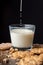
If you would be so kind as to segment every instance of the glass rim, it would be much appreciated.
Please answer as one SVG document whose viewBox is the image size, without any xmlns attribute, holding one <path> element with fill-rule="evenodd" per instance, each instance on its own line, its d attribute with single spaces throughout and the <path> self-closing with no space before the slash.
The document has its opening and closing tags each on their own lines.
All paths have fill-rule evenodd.
<svg viewBox="0 0 43 65">
<path fill-rule="evenodd" d="M 33 24 L 12 24 L 8 26 L 11 27 L 15 27 L 15 28 L 20 26 L 21 27 L 31 27 L 29 28 L 34 27 L 34 28 L 37 27 Z"/>
</svg>

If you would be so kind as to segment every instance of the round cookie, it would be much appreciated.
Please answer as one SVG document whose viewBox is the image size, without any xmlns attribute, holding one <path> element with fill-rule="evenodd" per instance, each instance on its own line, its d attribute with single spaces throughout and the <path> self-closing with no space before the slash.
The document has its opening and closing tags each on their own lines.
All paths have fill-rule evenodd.
<svg viewBox="0 0 43 65">
<path fill-rule="evenodd" d="M 5 50 L 10 48 L 11 47 L 11 43 L 3 43 L 1 44 L 0 45 L 0 50 Z"/>
</svg>

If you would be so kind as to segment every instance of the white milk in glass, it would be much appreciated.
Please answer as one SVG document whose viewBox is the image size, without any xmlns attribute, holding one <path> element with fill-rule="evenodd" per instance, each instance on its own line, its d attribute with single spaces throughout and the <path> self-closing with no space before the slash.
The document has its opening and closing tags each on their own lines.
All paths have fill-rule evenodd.
<svg viewBox="0 0 43 65">
<path fill-rule="evenodd" d="M 27 29 L 14 29 L 10 31 L 11 38 L 12 46 L 14 47 L 23 48 L 27 48 L 32 46 L 34 34 L 34 31 Z"/>
</svg>

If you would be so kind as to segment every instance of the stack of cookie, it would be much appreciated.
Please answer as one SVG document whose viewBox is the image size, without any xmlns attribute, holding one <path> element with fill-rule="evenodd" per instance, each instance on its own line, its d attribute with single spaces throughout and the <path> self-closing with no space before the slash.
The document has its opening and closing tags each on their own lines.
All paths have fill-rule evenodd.
<svg viewBox="0 0 43 65">
<path fill-rule="evenodd" d="M 11 45 L 10 43 L 6 43 L 6 44 L 3 43 L 3 44 L 0 44 L 0 64 L 2 64 L 2 65 L 43 65 L 43 47 L 37 45 L 35 46 L 35 45 L 33 45 L 34 46 L 33 49 L 32 49 L 29 51 L 29 50 L 21 51 L 17 49 L 14 49 Z M 36 47 L 37 46 L 37 47 Z"/>
</svg>

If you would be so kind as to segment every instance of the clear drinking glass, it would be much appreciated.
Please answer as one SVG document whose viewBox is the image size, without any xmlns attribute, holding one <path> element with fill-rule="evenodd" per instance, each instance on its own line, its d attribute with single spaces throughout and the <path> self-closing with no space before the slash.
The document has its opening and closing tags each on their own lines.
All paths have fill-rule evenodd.
<svg viewBox="0 0 43 65">
<path fill-rule="evenodd" d="M 31 49 L 33 44 L 34 35 L 35 31 L 35 25 L 27 24 L 21 24 L 23 25 L 17 24 L 11 24 L 13 25 L 9 25 L 10 34 L 12 46 L 15 48 L 26 49 Z"/>
</svg>

